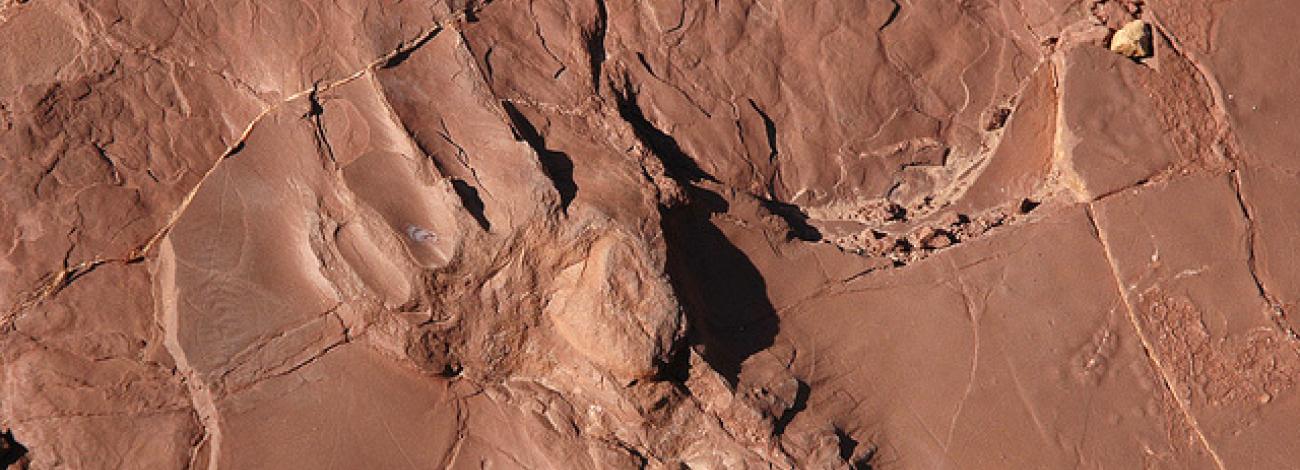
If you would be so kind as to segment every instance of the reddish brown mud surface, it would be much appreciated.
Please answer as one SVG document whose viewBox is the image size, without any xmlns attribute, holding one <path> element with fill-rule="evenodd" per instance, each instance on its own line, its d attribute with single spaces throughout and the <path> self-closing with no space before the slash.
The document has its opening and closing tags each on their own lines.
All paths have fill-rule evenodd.
<svg viewBox="0 0 1300 470">
<path fill-rule="evenodd" d="M 1300 261 L 1300 134 L 1297 129 L 1300 4 L 1282 0 L 816 0 L 644 1 L 578 0 L 255 2 L 0 0 L 0 464 L 24 468 L 868 468 L 883 469 L 1131 468 L 1284 469 L 1300 461 Z"/>
</svg>

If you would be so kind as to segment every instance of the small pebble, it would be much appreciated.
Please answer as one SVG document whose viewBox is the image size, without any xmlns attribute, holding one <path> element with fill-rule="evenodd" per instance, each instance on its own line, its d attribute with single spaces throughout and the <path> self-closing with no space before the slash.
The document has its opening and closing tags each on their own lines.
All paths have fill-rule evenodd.
<svg viewBox="0 0 1300 470">
<path fill-rule="evenodd" d="M 1130 58 L 1137 59 L 1151 56 L 1149 33 L 1146 23 L 1141 20 L 1134 20 L 1126 24 L 1113 35 L 1110 45 L 1110 50 Z"/>
</svg>

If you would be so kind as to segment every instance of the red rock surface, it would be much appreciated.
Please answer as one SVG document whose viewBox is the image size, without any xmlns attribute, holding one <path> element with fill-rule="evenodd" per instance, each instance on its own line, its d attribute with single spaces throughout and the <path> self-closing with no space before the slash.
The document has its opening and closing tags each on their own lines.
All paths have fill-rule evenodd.
<svg viewBox="0 0 1300 470">
<path fill-rule="evenodd" d="M 0 1 L 0 429 L 0 464 L 21 468 L 1209 468 L 1293 469 L 1300 449 L 1300 319 L 1300 184 L 1296 125 L 1300 6 L 1284 0 L 738 0 L 703 2 L 577 0 L 252 2 Z M 1146 24 L 1142 45 L 1111 50 L 1113 34 L 1136 19 Z"/>
</svg>

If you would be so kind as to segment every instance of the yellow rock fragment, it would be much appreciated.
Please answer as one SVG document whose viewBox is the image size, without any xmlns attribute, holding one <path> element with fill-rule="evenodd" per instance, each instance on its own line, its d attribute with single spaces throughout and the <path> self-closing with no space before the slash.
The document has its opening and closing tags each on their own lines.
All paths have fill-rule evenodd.
<svg viewBox="0 0 1300 470">
<path fill-rule="evenodd" d="M 1141 20 L 1133 20 L 1125 25 L 1112 36 L 1109 50 L 1131 58 L 1143 58 L 1151 55 L 1147 24 Z"/>
</svg>

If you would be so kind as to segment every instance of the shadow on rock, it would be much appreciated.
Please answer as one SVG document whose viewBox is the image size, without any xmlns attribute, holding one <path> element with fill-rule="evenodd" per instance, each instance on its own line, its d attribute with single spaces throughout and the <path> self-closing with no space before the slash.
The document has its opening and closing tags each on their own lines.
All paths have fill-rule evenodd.
<svg viewBox="0 0 1300 470">
<path fill-rule="evenodd" d="M 26 448 L 15 440 L 11 430 L 0 433 L 0 468 L 7 468 L 18 464 L 28 452 Z M 19 468 L 25 468 L 25 466 L 19 466 Z"/>
<path fill-rule="evenodd" d="M 771 346 L 778 331 L 779 320 L 767 294 L 765 279 L 745 253 L 736 247 L 710 219 L 711 214 L 726 212 L 728 203 L 716 193 L 696 187 L 689 187 L 691 202 L 688 206 L 665 210 L 662 222 L 667 244 L 667 271 L 690 324 L 688 340 L 711 366 L 732 384 L 736 384 L 742 363 L 750 356 Z"/>
</svg>

